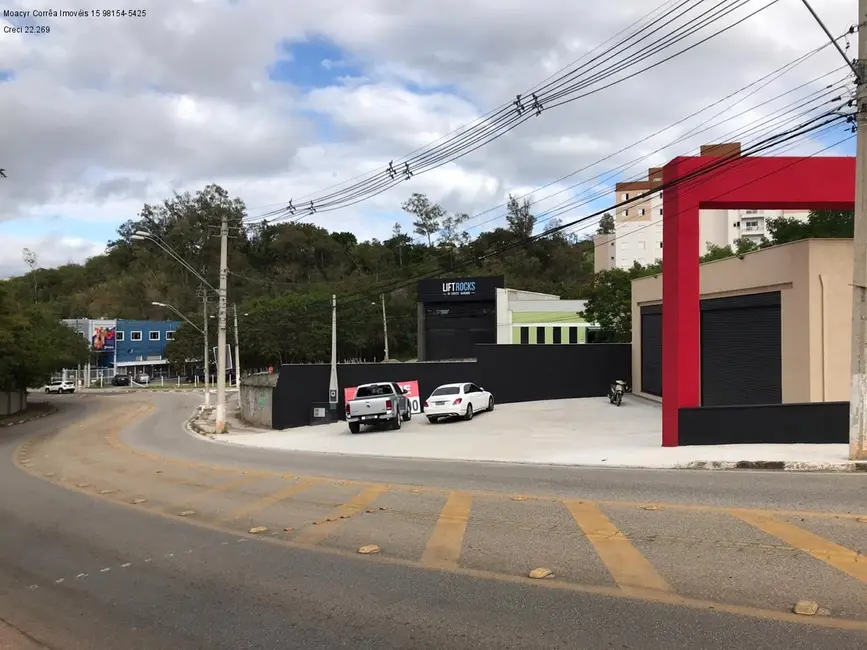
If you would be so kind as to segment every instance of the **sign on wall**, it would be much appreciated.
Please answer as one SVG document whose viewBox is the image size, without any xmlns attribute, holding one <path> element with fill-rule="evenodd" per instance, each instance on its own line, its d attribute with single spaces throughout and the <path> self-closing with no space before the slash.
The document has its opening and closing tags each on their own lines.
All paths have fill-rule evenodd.
<svg viewBox="0 0 867 650">
<path fill-rule="evenodd" d="M 410 402 L 411 410 L 413 414 L 422 414 L 420 396 L 418 382 L 417 380 L 410 380 L 412 381 L 396 382 L 402 389 L 408 388 L 406 395 Z M 344 388 L 344 400 L 347 402 L 355 398 L 357 388 L 356 386 Z"/>
<path fill-rule="evenodd" d="M 482 276 L 478 277 L 439 279 L 431 279 L 423 280 L 418 283 L 418 300 L 423 303 L 436 303 L 460 300 L 473 301 L 494 301 L 496 297 L 496 289 L 504 287 L 504 276 Z"/>
<path fill-rule="evenodd" d="M 91 341 L 91 349 L 97 352 L 114 352 L 116 348 L 116 331 L 114 327 L 110 327 L 94 326 Z"/>
</svg>

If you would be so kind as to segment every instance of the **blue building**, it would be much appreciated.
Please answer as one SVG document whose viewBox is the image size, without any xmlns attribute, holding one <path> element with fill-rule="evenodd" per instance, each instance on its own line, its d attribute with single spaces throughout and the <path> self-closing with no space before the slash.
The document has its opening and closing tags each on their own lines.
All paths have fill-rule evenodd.
<svg viewBox="0 0 867 650">
<path fill-rule="evenodd" d="M 64 323 L 78 332 L 89 341 L 94 357 L 94 363 L 85 369 L 85 382 L 109 379 L 116 374 L 128 374 L 132 376 L 147 374 L 152 378 L 170 376 L 171 372 L 168 361 L 165 357 L 165 346 L 173 339 L 174 333 L 180 325 L 180 321 L 157 321 L 114 319 L 65 319 Z"/>
</svg>

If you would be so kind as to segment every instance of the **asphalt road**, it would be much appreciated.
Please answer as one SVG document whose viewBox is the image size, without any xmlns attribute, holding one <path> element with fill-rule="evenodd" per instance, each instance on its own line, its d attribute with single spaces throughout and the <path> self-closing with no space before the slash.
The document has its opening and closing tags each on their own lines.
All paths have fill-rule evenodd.
<svg viewBox="0 0 867 650">
<path fill-rule="evenodd" d="M 0 433 L 0 648 L 378 648 L 627 648 L 668 650 L 702 648 L 867 648 L 867 575 L 858 560 L 867 550 L 867 524 L 861 522 L 867 477 L 746 472 L 625 471 L 409 461 L 272 452 L 230 447 L 193 438 L 179 427 L 197 398 L 183 395 L 59 397 L 60 413 Z M 786 612 L 799 598 L 814 598 L 831 615 L 800 618 Z M 538 566 L 552 569 L 555 577 L 534 582 L 525 575 Z M 379 555 L 358 555 L 359 546 L 380 545 Z"/>
</svg>

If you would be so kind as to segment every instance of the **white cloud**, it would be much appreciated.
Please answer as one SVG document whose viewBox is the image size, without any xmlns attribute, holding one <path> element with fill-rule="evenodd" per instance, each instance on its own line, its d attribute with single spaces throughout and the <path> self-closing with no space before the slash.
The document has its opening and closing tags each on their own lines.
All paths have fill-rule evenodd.
<svg viewBox="0 0 867 650">
<path fill-rule="evenodd" d="M 0 221 L 17 222 L 18 239 L 7 237 L 0 270 L 23 271 L 18 250 L 25 245 L 40 250 L 43 265 L 62 263 L 101 251 L 104 241 L 72 242 L 38 233 L 20 236 L 21 225 L 36 217 L 105 223 L 104 231 L 137 213 L 144 201 L 158 201 L 174 190 L 194 190 L 215 181 L 245 198 L 252 215 L 375 170 L 494 108 L 583 55 L 650 10 L 645 0 L 528 3 L 522 0 L 366 0 L 301 3 L 272 0 L 181 2 L 174 0 L 144 0 L 147 18 L 53 19 L 49 36 L 4 35 L 2 68 L 14 71 L 13 81 L 0 84 L 0 164 L 10 176 L 0 180 Z M 547 112 L 487 147 L 359 205 L 313 218 L 325 227 L 355 231 L 360 237 L 385 236 L 408 194 L 422 191 L 451 211 L 476 213 L 502 202 L 508 192 L 523 193 L 585 166 L 587 171 L 533 195 L 537 200 L 581 180 L 584 184 L 540 204 L 541 210 L 601 181 L 596 176 L 644 155 L 649 157 L 621 170 L 635 176 L 675 155 L 688 153 L 769 111 L 769 105 L 710 132 L 667 146 L 680 133 L 674 129 L 633 148 L 628 146 L 823 43 L 822 32 L 803 7 L 780 1 L 774 8 L 681 57 L 609 89 Z M 314 36 L 333 44 L 336 51 L 309 63 L 306 73 L 330 74 L 331 85 L 310 90 L 268 80 L 268 67 L 281 57 L 289 70 L 306 62 L 287 56 L 280 46 Z M 829 48 L 740 105 L 737 111 L 843 65 L 837 54 Z M 826 0 L 818 8 L 833 33 L 842 33 L 856 18 L 851 1 Z M 37 0 L 13 0 L 7 8 L 43 8 Z M 623 148 L 629 149 L 596 167 L 592 163 Z M 497 215 L 495 210 L 470 223 L 478 224 Z"/>
</svg>

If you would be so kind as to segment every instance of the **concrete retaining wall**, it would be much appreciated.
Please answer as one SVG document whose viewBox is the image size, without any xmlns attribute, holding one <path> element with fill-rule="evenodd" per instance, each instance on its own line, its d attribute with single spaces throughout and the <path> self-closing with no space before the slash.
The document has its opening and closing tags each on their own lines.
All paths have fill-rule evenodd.
<svg viewBox="0 0 867 650">
<path fill-rule="evenodd" d="M 274 393 L 279 374 L 261 374 L 242 377 L 239 392 L 239 400 L 242 420 L 253 425 L 266 428 L 272 428 L 272 417 Z"/>
<path fill-rule="evenodd" d="M 0 417 L 11 415 L 26 409 L 27 405 L 27 394 L 25 390 L 18 392 L 0 392 Z"/>
</svg>

